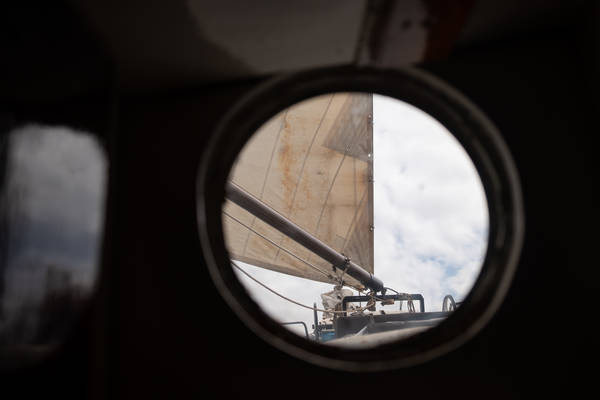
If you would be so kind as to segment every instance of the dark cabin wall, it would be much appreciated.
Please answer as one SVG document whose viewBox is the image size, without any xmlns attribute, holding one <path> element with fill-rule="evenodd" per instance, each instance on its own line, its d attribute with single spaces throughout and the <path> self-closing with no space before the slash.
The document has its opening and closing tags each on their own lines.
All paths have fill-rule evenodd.
<svg viewBox="0 0 600 400">
<path fill-rule="evenodd" d="M 458 51 L 448 60 L 425 67 L 466 94 L 486 112 L 503 133 L 519 168 L 525 196 L 527 234 L 520 266 L 505 304 L 484 331 L 463 347 L 439 359 L 417 367 L 388 372 L 360 375 L 323 369 L 292 358 L 265 344 L 243 325 L 218 296 L 203 265 L 196 232 L 194 199 L 195 169 L 207 133 L 251 83 L 212 88 L 180 97 L 176 94 L 152 100 L 130 98 L 123 102 L 119 140 L 118 248 L 114 268 L 118 277 L 118 301 L 113 299 L 112 331 L 107 381 L 110 394 L 170 397 L 176 393 L 230 397 L 310 398 L 317 390 L 350 398 L 372 396 L 374 392 L 420 397 L 466 397 L 509 398 L 535 394 L 570 394 L 594 333 L 585 327 L 598 285 L 598 274 L 589 264 L 594 236 L 587 236 L 586 224 L 593 220 L 593 185 L 595 174 L 593 163 L 594 94 L 581 66 L 589 65 L 591 55 L 581 43 L 580 30 L 560 30 Z"/>
<path fill-rule="evenodd" d="M 515 281 L 502 308 L 486 328 L 466 345 L 443 357 L 420 366 L 381 373 L 357 374 L 334 371 L 310 365 L 280 352 L 258 338 L 243 325 L 217 293 L 204 266 L 196 228 L 195 201 L 196 168 L 208 134 L 231 105 L 261 81 L 231 83 L 158 95 L 120 97 L 118 104 L 118 124 L 109 141 L 112 165 L 107 235 L 101 289 L 94 304 L 59 355 L 35 367 L 1 375 L 0 390 L 17 393 L 24 397 L 54 396 L 66 398 L 97 397 L 122 398 L 235 397 L 268 399 L 330 397 L 350 399 L 381 396 L 432 398 L 513 398 L 525 396 L 571 395 L 583 387 L 592 370 L 586 374 L 584 363 L 593 359 L 594 330 L 591 326 L 599 281 L 594 230 L 597 225 L 595 143 L 597 106 L 594 56 L 586 32 L 572 27 L 455 50 L 449 59 L 425 67 L 463 92 L 482 108 L 502 131 L 519 168 L 525 197 L 526 239 Z M 53 102 L 68 120 L 70 107 Z"/>
<path fill-rule="evenodd" d="M 501 309 L 483 333 L 464 350 L 487 354 L 477 364 L 515 380 L 514 393 L 527 392 L 570 395 L 579 390 L 590 376 L 584 365 L 594 361 L 597 351 L 591 321 L 600 283 L 598 269 L 594 267 L 598 219 L 596 184 L 598 180 L 598 168 L 596 164 L 598 121 L 598 39 L 585 23 L 575 27 L 553 30 L 456 51 L 450 59 L 426 68 L 457 88 L 482 108 L 501 131 L 513 155 L 520 175 L 525 204 L 526 234 L 520 263 L 513 284 Z"/>
</svg>

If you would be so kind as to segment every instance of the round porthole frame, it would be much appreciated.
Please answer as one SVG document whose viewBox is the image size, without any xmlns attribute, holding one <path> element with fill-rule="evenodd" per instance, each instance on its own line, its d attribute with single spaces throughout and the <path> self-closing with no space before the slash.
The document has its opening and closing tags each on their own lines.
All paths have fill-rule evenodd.
<svg viewBox="0 0 600 400">
<path fill-rule="evenodd" d="M 296 73 L 269 80 L 246 95 L 229 111 L 213 132 L 203 153 L 197 180 L 197 216 L 200 239 L 205 261 L 215 285 L 231 308 L 248 327 L 269 343 L 287 353 L 323 367 L 352 371 L 376 371 L 416 365 L 451 351 L 468 340 L 483 328 L 499 307 L 509 287 L 518 262 L 524 235 L 524 214 L 521 188 L 516 168 L 508 149 L 496 127 L 473 103 L 453 88 L 426 72 L 412 68 L 389 70 L 353 67 L 337 67 Z M 239 153 L 250 138 L 265 122 L 284 109 L 308 98 L 334 92 L 363 92 L 384 95 L 403 101 L 424 111 L 445 126 L 461 144 L 475 165 L 485 191 L 489 216 L 489 229 L 486 255 L 478 277 L 470 292 L 458 309 L 442 323 L 420 334 L 401 340 L 363 349 L 352 349 L 322 344 L 307 340 L 286 329 L 269 317 L 251 297 L 235 275 L 224 242 L 221 213 L 226 179 Z"/>
</svg>

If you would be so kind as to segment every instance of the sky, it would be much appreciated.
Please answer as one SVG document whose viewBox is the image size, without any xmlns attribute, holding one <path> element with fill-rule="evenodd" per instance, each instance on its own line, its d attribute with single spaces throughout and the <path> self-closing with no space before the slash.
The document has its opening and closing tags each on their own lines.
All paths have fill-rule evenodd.
<svg viewBox="0 0 600 400">
<path fill-rule="evenodd" d="M 374 172 L 374 245 L 375 261 L 374 274 L 388 286 L 400 292 L 420 293 L 424 296 L 426 311 L 440 311 L 444 295 L 451 294 L 457 302 L 463 300 L 476 280 L 485 255 L 488 231 L 488 209 L 481 181 L 468 155 L 446 128 L 426 113 L 406 103 L 383 96 L 373 95 Z M 241 263 L 237 263 L 255 278 L 280 293 L 305 305 L 322 307 L 320 294 L 332 290 L 333 285 L 291 276 Z M 312 332 L 313 312 L 286 301 L 260 286 L 236 270 L 237 275 L 252 297 L 271 317 L 280 322 L 303 321 Z M 292 331 L 305 335 L 302 326 L 288 326 Z M 397 309 L 397 305 L 383 307 L 384 310 Z"/>
</svg>

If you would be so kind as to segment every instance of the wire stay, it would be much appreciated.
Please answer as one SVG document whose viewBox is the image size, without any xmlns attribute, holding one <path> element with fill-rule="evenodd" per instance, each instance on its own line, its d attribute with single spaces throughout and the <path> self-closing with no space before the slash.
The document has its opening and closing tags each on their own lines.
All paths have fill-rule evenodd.
<svg viewBox="0 0 600 400">
<path fill-rule="evenodd" d="M 223 210 L 223 214 L 225 215 L 249 230 L 278 248 L 288 254 L 300 261 L 329 279 L 332 283 L 339 284 L 339 278 L 327 273 L 318 267 L 306 260 L 298 256 L 291 251 L 278 244 L 272 240 L 257 231 L 230 214 Z M 358 290 L 357 288 L 352 285 L 346 283 L 346 285 Z"/>
<path fill-rule="evenodd" d="M 367 305 L 352 311 L 342 311 L 321 309 L 305 305 L 287 297 L 279 293 L 258 280 L 252 276 L 247 272 L 240 267 L 234 260 L 230 260 L 232 265 L 249 278 L 269 291 L 285 300 L 304 308 L 321 312 L 327 313 L 342 314 L 346 314 L 352 312 L 361 312 L 372 306 L 374 303 L 374 301 L 369 301 Z"/>
</svg>

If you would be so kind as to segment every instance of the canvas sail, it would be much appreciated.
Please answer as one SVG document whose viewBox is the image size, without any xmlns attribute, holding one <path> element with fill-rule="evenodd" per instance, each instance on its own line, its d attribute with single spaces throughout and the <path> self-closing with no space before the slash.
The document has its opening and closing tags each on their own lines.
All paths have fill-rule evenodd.
<svg viewBox="0 0 600 400">
<path fill-rule="evenodd" d="M 229 180 L 322 241 L 345 255 L 369 272 L 373 273 L 373 178 L 372 94 L 337 93 L 315 97 L 297 104 L 283 111 L 264 124 L 246 145 L 233 168 Z M 339 268 L 334 272 L 332 265 L 230 201 L 225 201 L 223 221 L 226 245 L 233 259 L 264 268 L 317 281 L 332 282 L 331 276 L 342 276 Z M 354 287 L 361 287 L 360 283 L 346 275 L 343 280 Z M 306 263 L 293 257 L 281 248 L 287 249 Z"/>
</svg>

